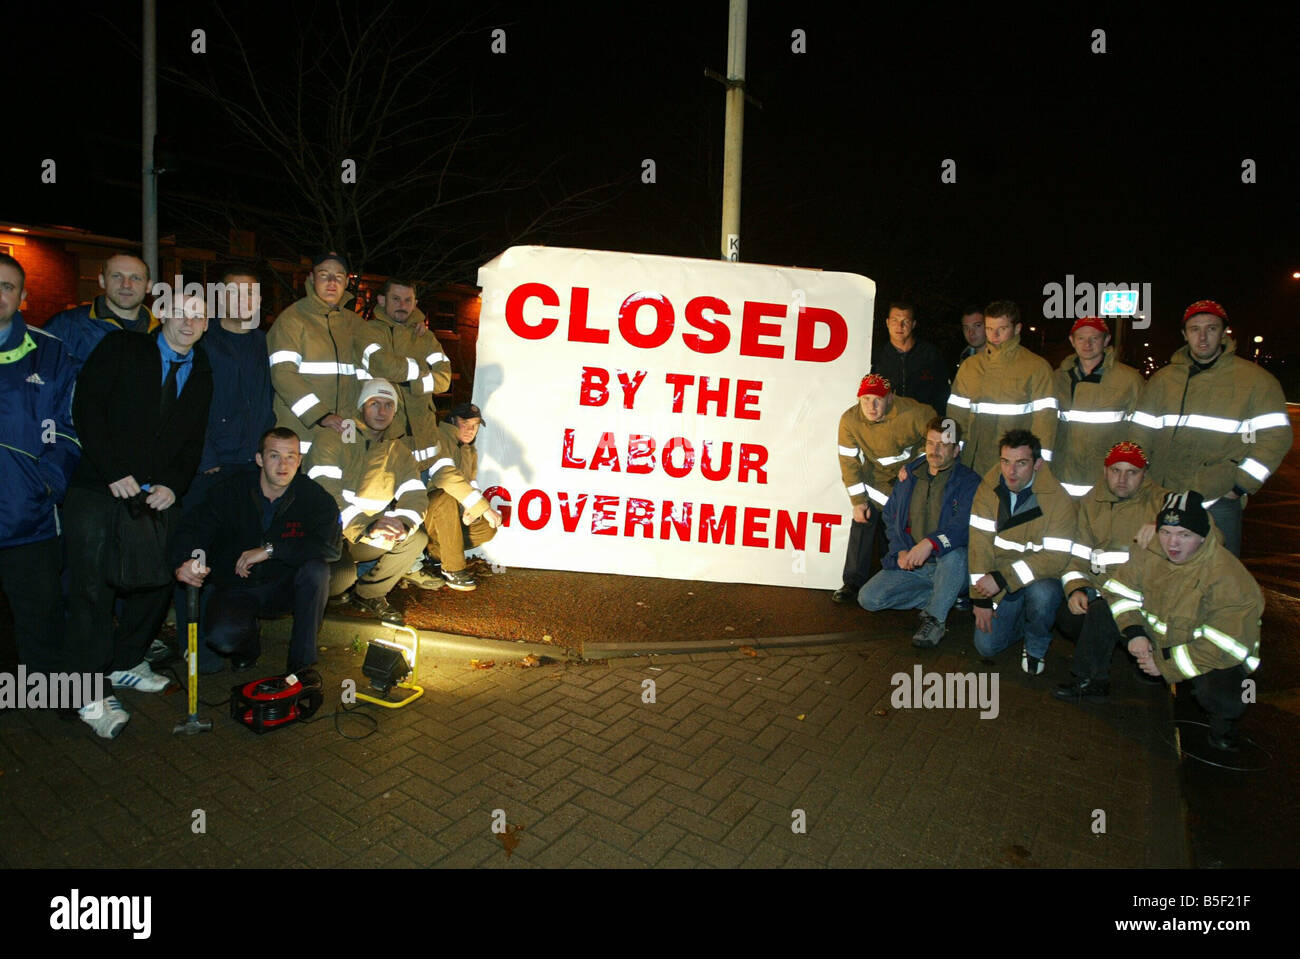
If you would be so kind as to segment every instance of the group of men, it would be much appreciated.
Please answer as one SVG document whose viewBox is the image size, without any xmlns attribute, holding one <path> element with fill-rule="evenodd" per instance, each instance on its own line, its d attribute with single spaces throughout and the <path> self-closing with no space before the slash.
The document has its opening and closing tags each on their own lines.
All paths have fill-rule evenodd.
<svg viewBox="0 0 1300 959">
<path fill-rule="evenodd" d="M 1074 352 L 1055 370 L 1021 344 L 1019 309 L 1005 299 L 961 318 L 969 348 L 945 397 L 945 412 L 920 398 L 939 394 L 925 376 L 899 359 L 900 333 L 912 336 L 911 307 L 891 304 L 887 356 L 859 383 L 858 402 L 840 417 L 838 461 L 854 513 L 842 584 L 831 599 L 857 603 L 868 610 L 919 609 L 921 619 L 911 642 L 922 649 L 939 645 L 954 607 L 969 604 L 975 617 L 974 646 L 986 658 L 1020 642 L 1022 671 L 1040 676 L 1055 628 L 1077 643 L 1071 667 L 1074 680 L 1054 689 L 1054 696 L 1072 702 L 1107 699 L 1113 648 L 1124 644 L 1142 673 L 1157 682 L 1189 682 L 1211 719 L 1209 742 L 1220 749 L 1236 749 L 1235 721 L 1245 710 L 1244 680 L 1258 667 L 1262 592 L 1239 561 L 1243 504 L 1279 465 L 1293 443 L 1282 387 L 1267 371 L 1236 355 L 1223 306 L 1207 299 L 1191 304 L 1183 315 L 1184 346 L 1149 381 L 1117 359 L 1104 318 L 1077 319 L 1068 335 Z M 880 372 L 903 369 L 910 396 Z M 877 573 L 877 532 L 883 527 L 886 545 Z"/>
<path fill-rule="evenodd" d="M 157 693 L 169 684 L 151 665 L 176 653 L 156 637 L 174 600 L 179 635 L 187 632 L 186 590 L 200 589 L 198 672 L 249 668 L 260 657 L 259 618 L 287 614 L 294 616 L 285 674 L 307 675 L 316 661 L 317 637 L 327 605 L 346 606 L 387 621 L 403 622 L 387 595 L 402 578 L 419 588 L 474 590 L 464 551 L 491 538 L 502 519 L 477 489 L 475 439 L 484 422 L 478 406 L 462 402 L 439 424 L 433 397 L 451 386 L 450 362 L 417 306 L 415 283 L 394 277 L 385 284 L 370 322 L 348 309 L 349 262 L 333 251 L 314 258 L 303 297 L 284 310 L 267 333 L 260 329 L 259 281 L 253 270 L 233 266 L 222 275 L 217 323 L 205 298 L 177 296 L 156 314 L 143 305 L 152 281 L 146 263 L 126 252 L 107 257 L 98 276 L 102 292 L 92 303 L 59 313 L 40 329 L 23 321 L 26 272 L 15 258 L 0 254 L 0 445 L 9 495 L 0 511 L 0 582 L 13 608 L 19 656 L 30 671 L 79 673 L 99 680 L 96 688 Z M 130 718 L 117 695 L 104 695 L 72 711 L 103 737 L 115 738 Z"/>
</svg>

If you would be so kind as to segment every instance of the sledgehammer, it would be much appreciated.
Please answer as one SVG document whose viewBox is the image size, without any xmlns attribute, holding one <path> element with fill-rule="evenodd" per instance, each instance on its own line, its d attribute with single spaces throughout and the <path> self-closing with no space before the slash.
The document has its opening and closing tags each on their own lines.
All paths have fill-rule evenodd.
<svg viewBox="0 0 1300 959">
<path fill-rule="evenodd" d="M 173 733 L 186 733 L 191 735 L 212 730 L 213 725 L 211 720 L 200 720 L 197 715 L 198 695 L 197 645 L 199 610 L 199 588 L 187 584 L 186 591 L 187 596 L 188 694 L 188 717 L 174 726 Z"/>
</svg>

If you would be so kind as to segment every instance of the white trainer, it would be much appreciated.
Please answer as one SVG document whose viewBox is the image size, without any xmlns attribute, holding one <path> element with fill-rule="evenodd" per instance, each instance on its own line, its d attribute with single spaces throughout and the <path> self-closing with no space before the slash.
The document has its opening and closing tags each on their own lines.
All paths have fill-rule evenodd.
<svg viewBox="0 0 1300 959">
<path fill-rule="evenodd" d="M 111 739 L 116 738 L 129 720 L 130 716 L 117 698 L 111 695 L 105 699 L 89 703 L 79 709 L 79 717 L 94 730 L 99 737 Z"/>
<path fill-rule="evenodd" d="M 138 665 L 129 670 L 121 671 L 115 671 L 109 674 L 110 681 L 114 689 L 125 688 L 136 689 L 142 692 L 157 692 L 163 690 L 170 684 L 171 680 L 154 672 L 147 660 L 143 660 Z"/>
</svg>

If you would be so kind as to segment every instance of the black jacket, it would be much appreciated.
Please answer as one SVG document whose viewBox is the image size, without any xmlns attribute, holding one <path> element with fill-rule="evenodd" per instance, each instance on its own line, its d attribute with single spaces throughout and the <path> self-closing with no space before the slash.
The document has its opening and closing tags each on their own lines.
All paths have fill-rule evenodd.
<svg viewBox="0 0 1300 959">
<path fill-rule="evenodd" d="M 332 496 L 313 480 L 299 473 L 276 502 L 269 527 L 263 528 L 264 502 L 259 486 L 260 470 L 245 470 L 213 486 L 202 503 L 184 516 L 172 541 L 173 569 L 194 557 L 193 551 L 200 548 L 211 571 L 208 582 L 226 583 L 240 581 L 235 572 L 235 563 L 243 552 L 270 542 L 274 548 L 271 558 L 252 567 L 246 583 L 253 584 L 272 580 L 312 559 L 324 559 L 328 564 L 340 558 L 341 527 L 338 508 Z"/>
<path fill-rule="evenodd" d="M 155 335 L 126 331 L 105 337 L 86 360 L 77 379 L 73 402 L 73 417 L 82 446 L 82 457 L 70 484 L 108 494 L 107 485 L 130 475 L 140 484 L 164 485 L 180 499 L 196 473 L 202 451 L 213 386 L 211 370 L 200 340 L 194 347 L 193 367 L 165 423 L 161 422 L 162 362 Z"/>
<path fill-rule="evenodd" d="M 917 338 L 911 350 L 905 353 L 899 352 L 886 337 L 883 343 L 874 346 L 872 371 L 889 379 L 894 391 L 898 395 L 909 397 L 930 406 L 939 415 L 944 415 L 949 393 L 948 367 L 937 347 L 928 341 Z"/>
</svg>

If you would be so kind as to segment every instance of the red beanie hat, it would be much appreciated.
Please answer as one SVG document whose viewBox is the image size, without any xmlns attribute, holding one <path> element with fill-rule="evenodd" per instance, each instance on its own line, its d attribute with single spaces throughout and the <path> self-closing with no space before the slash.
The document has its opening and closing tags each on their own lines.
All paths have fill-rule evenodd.
<svg viewBox="0 0 1300 959">
<path fill-rule="evenodd" d="M 856 396 L 870 395 L 885 396 L 892 392 L 892 386 L 889 380 L 878 374 L 869 374 L 862 379 Z"/>
<path fill-rule="evenodd" d="M 1149 462 L 1142 448 L 1137 444 L 1127 441 L 1123 441 L 1114 445 L 1110 450 L 1105 460 L 1105 466 L 1109 467 L 1120 462 L 1128 463 L 1139 469 L 1147 469 Z"/>
<path fill-rule="evenodd" d="M 1206 299 L 1193 302 L 1186 310 L 1183 317 L 1184 324 L 1194 316 L 1200 314 L 1211 314 L 1223 320 L 1226 324 L 1228 320 L 1225 309 L 1216 301 Z"/>
<path fill-rule="evenodd" d="M 1077 319 L 1070 329 L 1071 336 L 1082 327 L 1091 327 L 1098 330 L 1105 335 L 1110 335 L 1110 332 L 1104 319 L 1096 317 L 1085 317 Z"/>
</svg>

